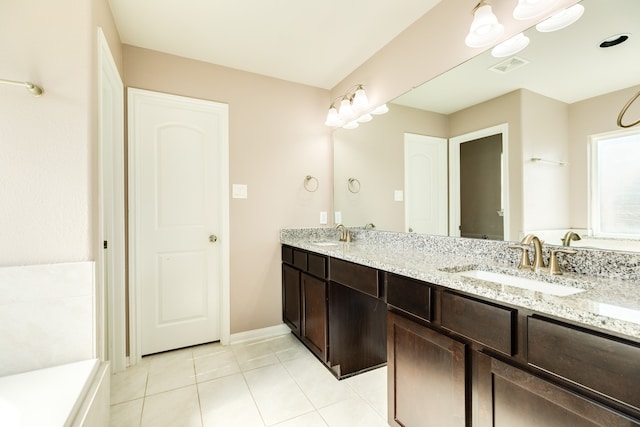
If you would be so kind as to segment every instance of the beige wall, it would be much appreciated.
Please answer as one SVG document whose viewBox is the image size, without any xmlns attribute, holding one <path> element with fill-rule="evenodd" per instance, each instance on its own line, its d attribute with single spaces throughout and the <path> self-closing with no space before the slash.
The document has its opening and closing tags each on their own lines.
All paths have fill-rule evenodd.
<svg viewBox="0 0 640 427">
<path fill-rule="evenodd" d="M 522 90 L 522 134 L 523 202 L 523 234 L 538 230 L 566 230 L 570 228 L 570 190 L 569 173 L 571 165 L 562 166 L 554 162 L 569 162 L 568 105 L 564 103 L 526 90 Z M 546 161 L 533 162 L 531 158 L 540 158 Z M 548 243 L 560 244 L 560 241 Z"/>
<path fill-rule="evenodd" d="M 13 80 L 29 80 L 44 86 L 45 94 L 37 99 L 20 87 L 0 85 L 0 170 L 3 176 L 0 191 L 0 265 L 34 264 L 94 259 L 96 254 L 97 201 L 96 100 L 95 25 L 99 23 L 114 28 L 104 0 L 79 2 L 68 0 L 53 2 L 42 0 L 23 1 L 9 0 L 3 2 L 0 17 L 0 37 L 3 43 L 0 77 Z M 118 51 L 118 38 L 110 31 L 110 35 Z"/>
<path fill-rule="evenodd" d="M 404 231 L 404 203 L 394 201 L 394 190 L 404 190 L 404 132 L 446 138 L 448 134 L 447 116 L 389 103 L 389 112 L 381 116 L 374 116 L 373 120 L 353 130 L 338 129 L 333 132 L 334 148 L 334 201 L 335 209 L 342 212 L 342 222 L 348 226 L 363 226 L 368 223 L 372 223 L 380 230 Z M 357 178 L 361 184 L 361 190 L 356 195 L 350 192 L 346 184 L 351 176 Z"/>
<path fill-rule="evenodd" d="M 248 184 L 248 199 L 230 199 L 231 265 L 231 332 L 234 333 L 281 324 L 281 286 L 279 229 L 289 227 L 319 227 L 319 211 L 331 212 L 332 152 L 330 129 L 323 125 L 326 114 L 328 91 L 179 57 L 125 45 L 124 50 L 125 86 L 210 100 L 229 104 L 230 126 L 230 184 Z M 312 193 L 304 191 L 303 184 L 306 175 L 314 175 L 319 180 L 319 189 Z"/>
</svg>

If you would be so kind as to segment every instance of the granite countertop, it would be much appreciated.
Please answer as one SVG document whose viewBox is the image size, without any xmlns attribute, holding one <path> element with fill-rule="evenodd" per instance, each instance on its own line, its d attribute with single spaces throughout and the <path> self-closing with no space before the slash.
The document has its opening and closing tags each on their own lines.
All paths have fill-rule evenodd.
<svg viewBox="0 0 640 427">
<path fill-rule="evenodd" d="M 345 243 L 319 236 L 291 235 L 282 234 L 281 243 L 336 258 L 372 267 L 381 270 L 416 279 L 485 298 L 576 322 L 640 342 L 640 286 L 636 280 L 613 279 L 569 272 L 559 276 L 516 269 L 517 262 L 510 266 L 473 254 L 469 257 L 452 250 L 416 248 L 372 242 L 355 242 Z M 458 273 L 468 270 L 480 270 L 513 275 L 525 278 L 582 289 L 584 292 L 563 296 L 509 286 L 463 276 Z"/>
</svg>

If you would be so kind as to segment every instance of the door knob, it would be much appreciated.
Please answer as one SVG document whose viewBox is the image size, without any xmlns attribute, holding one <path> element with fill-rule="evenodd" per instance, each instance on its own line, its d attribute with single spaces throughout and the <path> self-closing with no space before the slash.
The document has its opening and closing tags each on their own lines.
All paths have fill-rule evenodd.
<svg viewBox="0 0 640 427">
<path fill-rule="evenodd" d="M 217 241 L 217 236 L 212 234 L 210 235 L 209 236 L 209 242 L 214 243 Z"/>
</svg>

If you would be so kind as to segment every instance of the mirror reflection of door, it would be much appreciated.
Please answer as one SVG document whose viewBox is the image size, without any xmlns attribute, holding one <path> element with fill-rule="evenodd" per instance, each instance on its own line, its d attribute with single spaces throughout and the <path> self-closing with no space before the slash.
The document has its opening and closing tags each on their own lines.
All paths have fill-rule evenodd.
<svg viewBox="0 0 640 427">
<path fill-rule="evenodd" d="M 448 235 L 447 178 L 447 139 L 415 134 L 405 133 L 404 138 L 405 203 L 405 231 L 425 234 Z"/>
<path fill-rule="evenodd" d="M 502 212 L 501 182 L 502 178 L 502 134 L 497 134 L 465 142 L 460 145 L 460 236 L 464 237 L 497 240 L 504 240 L 504 228 Z"/>
</svg>

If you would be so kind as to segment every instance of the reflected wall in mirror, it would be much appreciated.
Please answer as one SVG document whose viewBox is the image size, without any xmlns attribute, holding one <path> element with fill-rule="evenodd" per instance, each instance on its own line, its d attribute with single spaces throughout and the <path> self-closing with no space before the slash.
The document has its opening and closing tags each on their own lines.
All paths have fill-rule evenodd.
<svg viewBox="0 0 640 427">
<path fill-rule="evenodd" d="M 617 131 L 616 118 L 621 108 L 640 88 L 640 8 L 638 0 L 584 0 L 585 13 L 578 22 L 557 32 L 541 33 L 532 28 L 526 32 L 531 41 L 526 49 L 509 58 L 494 58 L 488 51 L 430 81 L 389 103 L 390 112 L 354 130 L 337 129 L 334 134 L 334 205 L 346 226 L 362 226 L 372 222 L 378 230 L 410 231 L 405 219 L 405 180 L 404 143 L 406 133 L 447 139 L 503 124 L 508 125 L 508 204 L 504 207 L 510 218 L 505 240 L 519 240 L 525 233 L 534 232 L 551 244 L 560 244 L 565 231 L 572 229 L 585 237 L 589 230 L 588 173 L 588 141 L 590 135 Z M 620 33 L 632 34 L 625 43 L 606 49 L 598 47 L 602 41 Z M 352 176 L 361 182 L 361 191 L 356 194 L 348 192 L 347 181 Z M 524 64 L 502 73 L 490 68 L 505 62 L 509 64 Z M 596 239 L 584 239 L 571 245 L 598 246 Z M 640 117 L 640 109 L 637 105 L 627 113 L 631 118 Z M 627 244 L 623 250 L 634 249 Z"/>
</svg>

